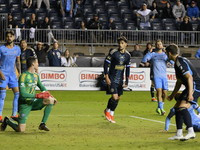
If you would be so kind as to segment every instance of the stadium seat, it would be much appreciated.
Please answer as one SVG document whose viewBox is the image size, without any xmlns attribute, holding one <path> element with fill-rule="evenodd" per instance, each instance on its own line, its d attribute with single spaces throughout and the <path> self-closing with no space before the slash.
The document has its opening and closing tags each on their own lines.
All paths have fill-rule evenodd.
<svg viewBox="0 0 200 150">
<path fill-rule="evenodd" d="M 93 0 L 93 7 L 95 7 L 95 5 L 100 4 L 98 5 L 103 5 L 103 2 L 99 0 Z"/>
<path fill-rule="evenodd" d="M 104 56 L 102 55 L 98 56 L 97 54 L 96 56 L 94 52 L 93 56 L 95 56 L 91 58 L 91 67 L 103 67 L 105 58 L 105 54 L 103 52 Z"/>
<path fill-rule="evenodd" d="M 72 54 L 75 55 L 84 56 L 84 53 L 80 52 L 76 52 Z"/>
<path fill-rule="evenodd" d="M 96 4 L 95 7 L 95 9 L 99 8 L 100 9 L 104 9 L 105 8 L 104 5 L 100 4 Z"/>
<path fill-rule="evenodd" d="M 20 20 L 21 22 L 22 14 L 20 13 L 14 13 L 13 16 L 13 20 L 17 21 Z"/>
<path fill-rule="evenodd" d="M 108 16 L 109 15 L 112 13 L 116 13 L 114 14 L 118 13 L 119 10 L 116 8 L 111 8 L 107 9 Z"/>
<path fill-rule="evenodd" d="M 28 8 L 24 8 L 23 10 L 23 14 L 25 17 L 26 13 L 33 13 L 37 14 L 34 9 Z"/>
<path fill-rule="evenodd" d="M 8 4 L 8 0 L 0 0 L 0 4 L 6 4 L 7 5 Z"/>
<path fill-rule="evenodd" d="M 193 30 L 193 31 L 197 31 L 197 28 L 199 24 L 192 24 Z"/>
<path fill-rule="evenodd" d="M 107 12 L 103 9 L 97 8 L 95 11 L 96 14 L 102 13 L 106 13 Z"/>
<path fill-rule="evenodd" d="M 0 12 L 3 13 L 8 13 L 9 11 L 10 10 L 6 7 L 0 7 Z"/>
<path fill-rule="evenodd" d="M 93 53 L 93 56 L 105 56 L 105 53 Z"/>
<path fill-rule="evenodd" d="M 86 15 L 89 14 L 87 13 L 93 14 L 94 12 L 92 8 L 84 8 L 83 10 Z"/>
<path fill-rule="evenodd" d="M 155 40 L 158 39 L 159 39 L 163 40 L 164 38 L 164 33 L 160 30 L 163 30 L 163 28 L 161 24 L 160 25 L 156 26 L 158 25 L 154 26 L 152 26 L 152 29 L 156 31 L 156 32 L 153 33 L 153 36 Z"/>
<path fill-rule="evenodd" d="M 175 24 L 175 19 L 173 18 L 166 18 L 162 19 L 162 23 L 164 27 L 166 23 L 173 24 Z"/>
<path fill-rule="evenodd" d="M 22 13 L 22 12 L 21 8 L 14 7 L 10 9 L 10 11 L 12 14 L 17 13 Z"/>
<path fill-rule="evenodd" d="M 8 0 L 9 7 L 10 6 L 13 4 L 21 4 L 21 1 L 17 0 Z"/>
<path fill-rule="evenodd" d="M 184 57 L 191 58 L 191 55 L 193 54 L 189 53 L 184 53 L 180 56 Z"/>
<path fill-rule="evenodd" d="M 126 1 L 118 1 L 117 4 L 118 8 L 120 8 L 120 6 L 129 6 L 128 2 Z"/>
</svg>

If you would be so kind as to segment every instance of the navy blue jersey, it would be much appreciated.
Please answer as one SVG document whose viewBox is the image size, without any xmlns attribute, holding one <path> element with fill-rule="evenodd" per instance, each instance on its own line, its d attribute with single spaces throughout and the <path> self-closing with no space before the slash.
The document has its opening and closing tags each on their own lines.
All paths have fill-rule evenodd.
<svg viewBox="0 0 200 150">
<path fill-rule="evenodd" d="M 188 88 L 188 84 L 187 80 L 184 76 L 188 73 L 190 73 L 192 75 L 193 79 L 194 89 L 200 90 L 200 77 L 192 63 L 186 58 L 179 56 L 178 56 L 175 63 L 175 70 L 177 81 L 178 79 L 182 81 L 186 88 Z"/>
<path fill-rule="evenodd" d="M 30 49 L 26 49 L 25 51 L 21 51 L 20 59 L 21 65 L 21 73 L 25 72 L 27 69 L 26 65 L 26 61 L 28 58 L 28 57 L 32 56 L 37 57 L 35 52 L 32 48 Z"/>
<path fill-rule="evenodd" d="M 125 50 L 124 54 L 123 52 L 122 54 L 118 49 L 115 49 L 111 50 L 106 58 L 106 61 L 110 64 L 109 73 L 109 77 L 112 83 L 113 82 L 117 84 L 122 84 L 123 82 L 123 78 L 125 65 L 127 66 L 125 67 L 130 67 L 131 63 L 130 58 L 130 54 L 129 52 Z"/>
</svg>

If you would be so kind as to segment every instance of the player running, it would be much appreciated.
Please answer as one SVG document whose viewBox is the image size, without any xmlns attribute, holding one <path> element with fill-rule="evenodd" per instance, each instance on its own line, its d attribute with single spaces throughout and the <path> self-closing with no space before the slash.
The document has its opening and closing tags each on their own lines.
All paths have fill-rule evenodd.
<svg viewBox="0 0 200 150">
<path fill-rule="evenodd" d="M 158 106 L 156 110 L 156 112 L 160 115 L 164 115 L 165 113 L 165 111 L 163 107 L 163 104 L 165 100 L 167 93 L 168 87 L 167 74 L 167 70 L 166 72 L 168 58 L 164 51 L 163 50 L 163 46 L 161 40 L 157 40 L 155 44 L 156 45 L 156 49 L 154 52 L 150 53 L 150 52 L 145 55 L 142 61 L 144 63 L 148 62 L 146 61 L 151 61 L 153 77 L 153 81 L 155 85 L 155 88 L 157 92 Z"/>
<path fill-rule="evenodd" d="M 112 95 L 110 99 L 108 101 L 107 107 L 104 111 L 106 119 L 112 123 L 116 123 L 115 122 L 113 119 L 114 112 L 123 93 L 123 87 L 127 87 L 129 79 L 130 69 L 131 63 L 130 59 L 130 55 L 128 51 L 126 50 L 127 44 L 127 39 L 123 36 L 117 39 L 117 40 L 119 48 L 118 49 L 114 49 L 110 51 L 105 60 L 104 67 L 104 71 L 106 83 L 108 86 L 107 90 L 107 94 L 111 94 Z M 123 83 L 124 67 L 126 66 L 126 80 L 124 85 Z M 110 65 L 109 72 L 108 74 L 108 65 Z"/>
<path fill-rule="evenodd" d="M 181 94 L 177 100 L 177 101 L 174 107 L 175 107 L 177 134 L 174 136 L 167 139 L 174 140 L 179 140 L 184 141 L 186 140 L 195 138 L 196 134 L 195 136 L 194 130 L 192 124 L 191 116 L 187 108 L 188 103 L 192 103 L 190 104 L 196 103 L 200 95 L 200 77 L 197 72 L 192 63 L 187 59 L 183 57 L 179 56 L 179 49 L 177 45 L 173 44 L 171 44 L 166 48 L 166 52 L 168 56 L 169 59 L 174 61 L 175 65 L 174 66 L 177 80 L 173 91 L 170 96 L 166 98 L 170 101 L 175 97 L 181 86 L 183 84 L 185 87 L 184 91 Z M 184 137 L 183 138 L 182 128 L 183 120 L 186 125 L 188 129 L 188 134 Z"/>
<path fill-rule="evenodd" d="M 41 124 L 40 124 L 38 129 L 47 131 L 51 130 L 45 124 L 49 116 L 53 106 L 57 101 L 46 89 L 42 84 L 40 81 L 39 76 L 36 72 L 34 71 L 38 69 L 38 59 L 33 56 L 32 56 L 27 59 L 27 71 L 26 71 L 20 76 L 19 83 L 20 96 L 19 99 L 19 113 L 18 124 L 17 124 L 13 122 L 7 117 L 5 117 L 3 122 L 1 125 L 1 131 L 4 131 L 8 125 L 13 128 L 16 132 L 24 132 L 26 127 L 26 121 L 30 112 L 36 110 L 41 110 L 45 106 L 43 118 Z M 36 86 L 38 86 L 42 92 L 39 94 L 35 94 L 35 90 Z"/>
<path fill-rule="evenodd" d="M 6 44 L 1 45 L 0 48 L 0 57 L 1 61 L 0 68 L 0 123 L 2 123 L 2 114 L 4 103 L 4 102 L 6 95 L 6 87 L 12 88 L 14 94 L 13 107 L 12 115 L 11 117 L 12 119 L 17 121 L 18 117 L 17 115 L 18 107 L 19 90 L 18 85 L 18 80 L 15 71 L 15 64 L 17 68 L 20 76 L 21 70 L 20 57 L 21 51 L 19 47 L 17 45 L 13 44 L 14 38 L 14 31 L 10 30 L 9 30 L 7 31 L 6 32 Z"/>
</svg>

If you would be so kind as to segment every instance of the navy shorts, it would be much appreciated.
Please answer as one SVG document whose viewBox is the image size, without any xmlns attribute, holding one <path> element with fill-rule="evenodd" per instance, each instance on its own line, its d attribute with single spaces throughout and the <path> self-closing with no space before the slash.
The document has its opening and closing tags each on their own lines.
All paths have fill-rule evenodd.
<svg viewBox="0 0 200 150">
<path fill-rule="evenodd" d="M 187 101 L 188 93 L 189 92 L 188 89 L 185 89 L 181 94 L 179 98 L 180 101 L 183 100 Z M 198 99 L 200 96 L 200 92 L 199 92 L 195 90 L 194 90 L 193 94 L 193 98 L 194 98 L 192 102 L 189 103 L 193 103 L 191 104 L 196 103 L 197 103 Z"/>
<path fill-rule="evenodd" d="M 111 82 L 111 85 L 107 85 L 106 95 L 107 94 L 118 94 L 118 96 L 123 95 L 123 89 L 122 84 L 118 84 Z"/>
</svg>

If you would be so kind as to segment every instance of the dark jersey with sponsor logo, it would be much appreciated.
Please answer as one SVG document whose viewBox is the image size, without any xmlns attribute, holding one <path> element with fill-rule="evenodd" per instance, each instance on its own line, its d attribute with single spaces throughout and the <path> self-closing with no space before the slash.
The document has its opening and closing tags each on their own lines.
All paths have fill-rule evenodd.
<svg viewBox="0 0 200 150">
<path fill-rule="evenodd" d="M 118 84 L 122 84 L 123 82 L 123 78 L 125 65 L 126 67 L 130 67 L 131 63 L 130 59 L 130 55 L 128 51 L 126 49 L 124 53 L 121 53 L 118 49 L 114 49 L 110 51 L 106 58 L 106 61 L 110 64 L 109 73 L 109 77 L 112 83 L 113 82 Z"/>
<path fill-rule="evenodd" d="M 184 76 L 188 73 L 190 73 L 191 74 L 193 78 L 194 90 L 200 90 L 200 77 L 192 63 L 186 58 L 179 56 L 178 56 L 175 63 L 175 71 L 177 80 L 181 80 L 182 81 L 186 88 L 188 88 L 188 84 L 187 80 Z"/>
</svg>

